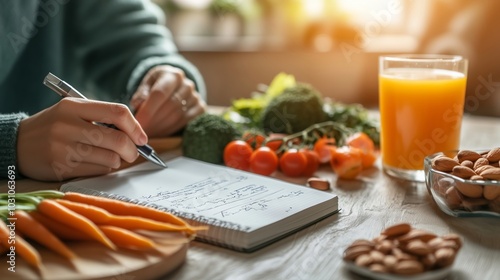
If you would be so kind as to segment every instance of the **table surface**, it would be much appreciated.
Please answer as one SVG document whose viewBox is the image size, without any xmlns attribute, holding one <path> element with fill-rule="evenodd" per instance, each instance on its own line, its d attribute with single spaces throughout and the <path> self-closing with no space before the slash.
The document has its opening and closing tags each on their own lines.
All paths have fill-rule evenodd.
<svg viewBox="0 0 500 280">
<path fill-rule="evenodd" d="M 334 174 L 330 174 L 333 185 L 331 191 L 339 196 L 340 213 L 323 220 L 303 230 L 253 253 L 241 253 L 198 242 L 192 242 L 184 264 L 164 279 L 366 279 L 349 272 L 342 262 L 342 251 L 355 239 L 375 237 L 387 226 L 402 222 L 411 223 L 414 227 L 431 231 L 441 235 L 452 232 L 461 235 L 465 243 L 456 259 L 451 273 L 448 279 L 499 279 L 500 271 L 500 218 L 458 218 L 449 216 L 440 211 L 430 197 L 424 184 L 401 181 L 388 176 L 377 167 L 366 171 L 360 180 L 352 181 L 337 181 Z M 500 122 L 498 118 L 494 118 L 466 115 L 463 121 L 461 149 L 488 149 L 500 145 Z M 59 184 L 39 182 L 28 180 L 18 180 L 16 184 L 17 192 L 39 189 L 57 188 Z M 6 181 L 1 182 L 0 191 L 6 191 Z M 171 141 L 167 146 L 173 145 Z"/>
</svg>

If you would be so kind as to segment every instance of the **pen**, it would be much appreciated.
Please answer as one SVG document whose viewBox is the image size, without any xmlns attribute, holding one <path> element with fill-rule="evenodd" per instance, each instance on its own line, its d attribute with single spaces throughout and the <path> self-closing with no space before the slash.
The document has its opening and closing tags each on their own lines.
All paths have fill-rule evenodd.
<svg viewBox="0 0 500 280">
<path fill-rule="evenodd" d="M 45 78 L 43 82 L 44 84 L 62 97 L 73 97 L 78 98 L 87 99 L 84 95 L 79 92 L 70 85 L 56 76 L 49 72 Z M 154 163 L 165 168 L 167 167 L 165 163 L 160 159 L 152 147 L 147 144 L 143 146 L 137 146 L 138 153 L 149 161 Z M 111 124 L 99 123 L 97 124 L 102 125 L 114 129 L 118 129 L 117 127 Z"/>
</svg>

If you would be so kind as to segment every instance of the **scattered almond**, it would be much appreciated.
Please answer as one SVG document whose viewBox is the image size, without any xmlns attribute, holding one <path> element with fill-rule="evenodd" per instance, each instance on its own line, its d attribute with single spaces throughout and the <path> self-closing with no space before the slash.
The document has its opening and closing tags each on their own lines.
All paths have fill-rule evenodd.
<svg viewBox="0 0 500 280">
<path fill-rule="evenodd" d="M 330 184 L 329 180 L 321 178 L 311 177 L 313 178 L 309 178 L 307 182 L 308 186 L 312 188 L 325 191 L 330 189 Z"/>
</svg>

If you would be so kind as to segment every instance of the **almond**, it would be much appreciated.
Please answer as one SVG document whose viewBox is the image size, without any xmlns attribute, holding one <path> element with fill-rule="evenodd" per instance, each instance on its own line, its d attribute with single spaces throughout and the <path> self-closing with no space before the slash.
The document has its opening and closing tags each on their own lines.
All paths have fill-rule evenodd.
<svg viewBox="0 0 500 280">
<path fill-rule="evenodd" d="M 458 190 L 454 187 L 450 187 L 446 192 L 445 199 L 446 199 L 446 203 L 450 209 L 456 209 L 460 207 L 462 202 L 462 196 Z"/>
<path fill-rule="evenodd" d="M 384 265 L 388 268 L 389 271 L 392 271 L 395 266 L 398 262 L 398 260 L 395 256 L 391 255 L 386 255 L 383 261 Z"/>
<path fill-rule="evenodd" d="M 475 168 L 474 167 L 474 162 L 473 162 L 469 160 L 465 160 L 461 162 L 460 165 L 467 167 L 471 169 Z"/>
<path fill-rule="evenodd" d="M 490 150 L 485 157 L 489 162 L 498 162 L 500 159 L 500 148 L 498 147 Z"/>
<path fill-rule="evenodd" d="M 431 163 L 433 169 L 444 172 L 451 172 L 454 166 L 459 165 L 460 164 L 456 161 L 448 157 L 444 156 L 440 156 L 435 158 L 434 158 L 432 162 Z"/>
<path fill-rule="evenodd" d="M 442 236 L 443 237 L 438 237 L 429 241 L 427 244 L 430 248 L 434 252 L 442 248 L 449 248 L 454 250 L 458 250 L 461 246 L 461 241 L 458 241 L 452 237 L 451 236 L 446 239 Z"/>
<path fill-rule="evenodd" d="M 483 193 L 483 189 L 482 185 L 470 184 L 457 181 L 456 183 L 456 187 L 460 193 L 468 197 L 474 198 L 478 198 L 482 197 Z"/>
<path fill-rule="evenodd" d="M 330 189 L 330 184 L 329 180 L 320 178 L 312 177 L 314 178 L 309 178 L 307 182 L 308 186 L 312 188 L 325 191 Z"/>
<path fill-rule="evenodd" d="M 445 267 L 450 266 L 453 262 L 455 258 L 455 254 L 456 255 L 454 250 L 450 248 L 443 248 L 439 249 L 434 253 L 436 258 L 436 264 L 440 267 Z"/>
<path fill-rule="evenodd" d="M 375 248 L 376 250 L 381 252 L 385 254 L 387 254 L 396 246 L 389 240 L 383 240 L 383 241 L 376 245 Z"/>
<path fill-rule="evenodd" d="M 393 271 L 397 274 L 402 275 L 413 275 L 418 274 L 424 271 L 424 267 L 421 263 L 416 260 L 405 260 L 398 262 L 394 267 Z"/>
<path fill-rule="evenodd" d="M 388 271 L 388 269 L 383 264 L 377 263 L 375 263 L 371 265 L 370 264 L 369 268 L 371 271 L 379 273 L 387 273 Z"/>
<path fill-rule="evenodd" d="M 372 249 L 372 247 L 366 246 L 358 246 L 351 248 L 347 248 L 344 252 L 344 257 L 343 255 L 344 260 L 350 261 L 354 261 L 356 259 L 360 256 L 365 254 L 369 254 L 369 253 Z"/>
<path fill-rule="evenodd" d="M 495 168 L 493 166 L 489 165 L 483 165 L 485 166 L 481 166 L 474 170 L 476 174 L 480 174 L 486 170 L 491 168 Z"/>
<path fill-rule="evenodd" d="M 357 239 L 359 240 L 355 240 L 348 248 L 352 248 L 358 246 L 367 246 L 371 248 L 373 248 L 375 245 L 375 243 L 369 240 L 363 239 Z"/>
<path fill-rule="evenodd" d="M 412 230 L 406 234 L 398 238 L 398 242 L 399 241 L 403 243 L 407 243 L 415 240 L 419 240 L 425 242 L 426 242 L 436 237 L 436 235 L 430 232 L 418 229 L 414 229 Z"/>
<path fill-rule="evenodd" d="M 429 270 L 433 268 L 436 264 L 436 258 L 434 254 L 432 253 L 430 253 L 424 256 L 420 259 L 421 262 L 424 266 L 426 270 Z"/>
<path fill-rule="evenodd" d="M 382 252 L 374 250 L 370 252 L 370 257 L 372 258 L 373 262 L 373 263 L 377 263 L 379 264 L 383 263 L 385 256 Z"/>
<path fill-rule="evenodd" d="M 385 235 L 390 238 L 393 237 L 402 235 L 408 233 L 412 228 L 410 224 L 404 223 L 400 223 L 402 224 L 397 224 L 389 227 L 382 231 L 382 234 Z"/>
<path fill-rule="evenodd" d="M 473 170 L 474 168 L 475 172 L 479 167 L 484 166 L 488 166 L 490 161 L 485 158 L 480 158 L 478 159 L 474 162 Z"/>
<path fill-rule="evenodd" d="M 500 196 L 500 186 L 492 185 L 485 185 L 483 189 L 483 197 L 489 200 L 494 200 L 498 197 Z"/>
<path fill-rule="evenodd" d="M 426 243 L 422 241 L 417 239 L 418 240 L 414 240 L 408 243 L 405 248 L 405 251 L 414 255 L 420 256 L 424 256 L 432 252 L 430 246 Z"/>
<path fill-rule="evenodd" d="M 373 262 L 373 260 L 369 254 L 364 254 L 359 256 L 355 259 L 355 263 L 356 265 L 366 267 L 372 264 Z"/>
<path fill-rule="evenodd" d="M 495 180 L 500 180 L 500 167 L 492 167 L 494 168 L 490 168 L 486 170 L 485 170 L 478 175 L 480 175 L 486 179 Z"/>
<path fill-rule="evenodd" d="M 458 246 L 458 248 L 459 250 L 462 246 L 462 238 L 458 235 L 454 233 L 448 233 L 450 234 L 443 235 L 441 238 L 444 240 L 449 240 L 454 241 Z"/>
<path fill-rule="evenodd" d="M 478 153 L 474 151 L 468 150 L 462 150 L 457 153 L 457 158 L 460 163 L 466 160 L 470 160 L 470 161 L 474 162 L 482 156 Z"/>
<path fill-rule="evenodd" d="M 474 175 L 476 175 L 476 173 L 470 168 L 464 166 L 458 165 L 452 168 L 452 174 L 456 176 L 464 179 L 468 179 Z"/>
<path fill-rule="evenodd" d="M 471 180 L 476 180 L 474 181 L 480 180 L 484 180 L 485 178 L 479 175 L 474 175 L 469 178 Z"/>
</svg>

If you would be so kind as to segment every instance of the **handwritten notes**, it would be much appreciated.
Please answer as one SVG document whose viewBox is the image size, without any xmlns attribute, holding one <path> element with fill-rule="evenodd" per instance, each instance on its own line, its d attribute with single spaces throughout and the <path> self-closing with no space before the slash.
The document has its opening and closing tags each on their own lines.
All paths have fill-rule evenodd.
<svg viewBox="0 0 500 280">
<path fill-rule="evenodd" d="M 109 196 L 121 199 L 131 200 L 137 203 L 146 204 L 169 211 L 190 221 L 211 226 L 208 235 L 212 232 L 212 227 L 229 229 L 241 232 L 254 232 L 272 225 L 277 227 L 268 234 L 271 238 L 309 223 L 323 217 L 338 212 L 338 198 L 334 194 L 323 192 L 269 177 L 263 176 L 226 167 L 207 163 L 183 157 L 178 157 L 167 162 L 168 168 L 164 169 L 148 168 L 147 165 L 127 171 L 126 169 L 109 175 L 68 183 L 61 187 L 63 191 L 77 191 Z M 266 237 L 256 239 L 263 242 Z M 202 237 L 206 233 L 199 233 Z"/>
</svg>

